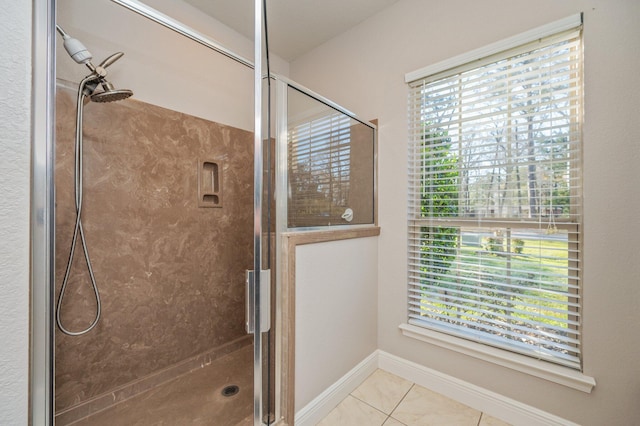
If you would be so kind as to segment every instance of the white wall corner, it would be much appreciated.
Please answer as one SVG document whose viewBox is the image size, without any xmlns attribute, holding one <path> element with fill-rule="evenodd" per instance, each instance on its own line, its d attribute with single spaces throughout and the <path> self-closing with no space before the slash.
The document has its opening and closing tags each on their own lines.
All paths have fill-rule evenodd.
<svg viewBox="0 0 640 426">
<path fill-rule="evenodd" d="M 554 425 L 577 426 L 577 424 L 560 417 L 448 375 L 380 350 L 376 350 L 295 414 L 295 424 L 299 426 L 315 425 L 324 418 L 378 368 L 398 376 L 478 410 L 513 424 L 525 424 L 529 426 L 545 426 Z"/>
<path fill-rule="evenodd" d="M 529 426 L 556 425 L 564 425 L 571 426 L 577 424 L 562 418 L 488 390 L 413 362 L 401 358 L 383 351 L 378 351 L 378 367 L 384 370 L 462 403 L 473 408 L 513 424 L 525 424 Z"/>
<path fill-rule="evenodd" d="M 295 425 L 300 426 L 315 425 L 325 417 L 344 399 L 352 392 L 370 375 L 378 368 L 378 351 L 376 350 L 351 370 L 295 414 Z"/>
</svg>

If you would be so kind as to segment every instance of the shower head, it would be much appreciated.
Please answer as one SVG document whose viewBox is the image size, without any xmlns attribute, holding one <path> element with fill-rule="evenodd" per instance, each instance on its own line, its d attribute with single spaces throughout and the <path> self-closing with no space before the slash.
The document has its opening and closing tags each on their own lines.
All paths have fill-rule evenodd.
<svg viewBox="0 0 640 426">
<path fill-rule="evenodd" d="M 110 82 L 106 80 L 107 73 L 106 68 L 113 64 L 123 56 L 124 52 L 118 52 L 109 56 L 96 67 L 91 63 L 92 55 L 81 42 L 67 34 L 59 25 L 55 25 L 57 30 L 64 40 L 64 47 L 72 58 L 79 64 L 84 64 L 91 70 L 91 74 L 84 79 L 81 85 L 81 89 L 85 96 L 90 97 L 91 101 L 102 103 L 118 101 L 125 99 L 133 95 L 133 91 L 126 89 L 122 89 L 116 90 Z M 94 92 L 99 83 L 102 86 L 103 90 L 97 93 Z"/>
<path fill-rule="evenodd" d="M 128 98 L 133 95 L 132 91 L 128 89 L 114 89 L 110 90 L 104 90 L 100 92 L 92 94 L 90 98 L 93 102 L 104 103 L 118 101 Z"/>
<path fill-rule="evenodd" d="M 122 57 L 125 53 L 119 52 L 113 54 L 107 58 L 95 69 L 94 73 L 99 77 L 99 81 L 103 89 L 101 92 L 91 94 L 90 97 L 92 101 L 102 103 L 118 101 L 125 99 L 133 95 L 133 91 L 126 89 L 122 89 L 116 90 L 112 83 L 111 83 L 105 79 L 106 73 L 105 69 Z"/>
<path fill-rule="evenodd" d="M 126 89 L 115 89 L 113 85 L 109 82 L 103 79 L 101 84 L 103 89 L 102 91 L 97 93 L 93 93 L 90 97 L 92 101 L 102 103 L 118 101 L 125 99 L 133 95 L 133 91 Z"/>
</svg>

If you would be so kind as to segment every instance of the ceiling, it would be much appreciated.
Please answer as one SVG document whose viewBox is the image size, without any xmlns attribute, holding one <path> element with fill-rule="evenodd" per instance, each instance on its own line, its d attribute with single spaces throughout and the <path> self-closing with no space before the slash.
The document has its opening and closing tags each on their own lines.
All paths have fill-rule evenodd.
<svg viewBox="0 0 640 426">
<path fill-rule="evenodd" d="M 399 0 L 267 0 L 267 20 L 270 51 L 286 60 L 291 61 L 397 2 Z M 185 0 L 187 2 L 242 34 L 249 39 L 253 39 L 253 0 Z"/>
</svg>

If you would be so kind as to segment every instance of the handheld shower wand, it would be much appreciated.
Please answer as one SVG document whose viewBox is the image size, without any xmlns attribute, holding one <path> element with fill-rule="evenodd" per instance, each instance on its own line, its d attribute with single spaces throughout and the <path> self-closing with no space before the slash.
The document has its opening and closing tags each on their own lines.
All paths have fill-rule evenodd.
<svg viewBox="0 0 640 426">
<path fill-rule="evenodd" d="M 106 69 L 124 55 L 121 51 L 107 57 L 97 68 L 91 61 L 93 56 L 81 42 L 67 34 L 60 26 L 56 25 L 57 30 L 62 37 L 65 49 L 76 63 L 85 65 L 90 69 L 91 73 L 80 81 L 77 97 L 75 146 L 75 167 L 74 171 L 75 207 L 76 216 L 71 246 L 67 264 L 56 307 L 56 321 L 59 328 L 63 333 L 72 336 L 79 336 L 87 333 L 97 325 L 101 315 L 101 301 L 92 266 L 86 241 L 81 217 L 83 204 L 83 112 L 85 101 L 87 97 L 96 102 L 110 102 L 128 98 L 134 93 L 130 90 L 116 90 L 112 84 L 105 78 L 107 74 Z M 62 304 L 69 279 L 78 238 L 79 237 L 89 274 L 90 281 L 96 299 L 96 313 L 94 318 L 87 328 L 80 331 L 71 331 L 62 325 L 61 314 Z M 94 93 L 99 84 L 104 89 L 98 93 Z"/>
</svg>

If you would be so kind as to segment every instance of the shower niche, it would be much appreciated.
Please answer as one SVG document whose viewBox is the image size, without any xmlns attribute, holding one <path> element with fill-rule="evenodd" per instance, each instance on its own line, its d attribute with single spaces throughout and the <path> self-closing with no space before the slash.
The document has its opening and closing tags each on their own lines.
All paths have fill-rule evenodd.
<svg viewBox="0 0 640 426">
<path fill-rule="evenodd" d="M 204 160 L 200 159 L 198 162 L 197 176 L 198 174 L 198 207 L 223 207 L 223 186 L 222 182 L 223 170 L 223 164 L 221 160 Z"/>
</svg>

